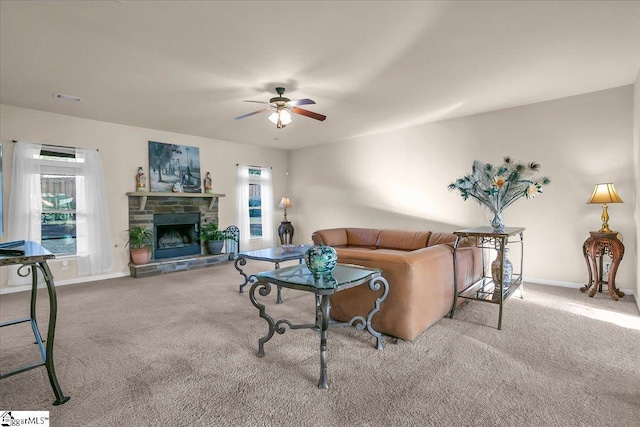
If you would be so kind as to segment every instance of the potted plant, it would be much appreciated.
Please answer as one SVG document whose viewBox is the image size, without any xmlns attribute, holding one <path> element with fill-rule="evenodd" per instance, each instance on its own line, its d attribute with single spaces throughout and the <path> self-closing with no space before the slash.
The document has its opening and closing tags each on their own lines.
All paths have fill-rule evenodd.
<svg viewBox="0 0 640 427">
<path fill-rule="evenodd" d="M 149 262 L 151 258 L 151 251 L 153 232 L 148 228 L 138 225 L 134 225 L 129 231 L 129 237 L 127 244 L 130 248 L 131 258 L 134 264 L 145 264 Z"/>
<path fill-rule="evenodd" d="M 200 240 L 205 243 L 208 249 L 210 254 L 220 254 L 224 245 L 224 241 L 230 237 L 224 231 L 218 229 L 218 224 L 214 221 L 210 222 L 206 223 L 202 226 L 200 236 Z"/>
</svg>

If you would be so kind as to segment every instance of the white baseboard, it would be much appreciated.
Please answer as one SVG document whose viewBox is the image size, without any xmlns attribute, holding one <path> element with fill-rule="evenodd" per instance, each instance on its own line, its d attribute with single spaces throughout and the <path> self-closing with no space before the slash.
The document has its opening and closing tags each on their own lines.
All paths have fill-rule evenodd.
<svg viewBox="0 0 640 427">
<path fill-rule="evenodd" d="M 531 283 L 562 287 L 565 287 L 578 289 L 586 285 L 583 283 L 569 282 L 550 280 L 524 276 L 524 283 Z M 635 295 L 634 290 L 628 289 L 619 289 L 623 292 L 628 295 Z M 638 305 L 638 301 L 636 298 L 636 302 Z M 640 310 L 640 304 L 639 307 Z"/>
<path fill-rule="evenodd" d="M 116 273 L 113 273 L 96 276 L 80 277 L 72 279 L 57 281 L 55 281 L 55 287 L 90 282 L 122 277 L 130 276 L 130 272 L 120 272 Z M 27 285 L 12 286 L 0 289 L 0 295 L 31 290 L 31 284 L 25 284 Z M 39 287 L 44 287 L 45 285 L 43 281 L 39 281 Z"/>
</svg>

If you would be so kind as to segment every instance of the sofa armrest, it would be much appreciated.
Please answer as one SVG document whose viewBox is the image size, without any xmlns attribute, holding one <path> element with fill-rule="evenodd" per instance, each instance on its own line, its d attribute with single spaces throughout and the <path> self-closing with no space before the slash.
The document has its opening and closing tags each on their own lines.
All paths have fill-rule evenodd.
<svg viewBox="0 0 640 427">
<path fill-rule="evenodd" d="M 412 340 L 423 330 L 451 311 L 454 291 L 453 266 L 453 248 L 445 243 L 408 252 L 387 249 L 369 250 L 350 248 L 337 248 L 338 262 L 353 264 L 382 269 L 382 276 L 389 282 L 389 292 L 381 311 L 372 318 L 374 329 L 403 339 Z M 331 296 L 332 305 L 331 314 L 336 320 L 347 321 L 355 315 L 365 315 L 371 308 L 377 294 L 373 293 L 366 287 L 355 287 Z M 476 247 L 458 251 L 458 290 L 474 275 L 481 275 L 481 255 Z"/>
<path fill-rule="evenodd" d="M 389 282 L 389 293 L 383 304 L 384 308 L 372 319 L 375 329 L 383 331 L 388 334 L 404 339 L 412 340 L 427 326 L 434 323 L 451 310 L 453 302 L 453 260 L 451 248 L 443 244 L 408 252 L 383 249 L 369 251 L 346 248 L 337 248 L 338 262 L 353 264 L 382 269 L 382 276 Z M 365 287 L 357 287 L 332 295 L 332 317 L 338 320 L 347 321 L 355 315 L 366 314 L 371 308 L 376 295 Z"/>
</svg>

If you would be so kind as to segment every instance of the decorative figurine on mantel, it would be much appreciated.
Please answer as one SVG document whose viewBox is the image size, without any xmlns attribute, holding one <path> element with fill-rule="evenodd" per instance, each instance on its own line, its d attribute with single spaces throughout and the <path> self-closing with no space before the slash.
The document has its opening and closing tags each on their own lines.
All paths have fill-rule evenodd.
<svg viewBox="0 0 640 427">
<path fill-rule="evenodd" d="M 209 172 L 207 172 L 204 181 L 204 192 L 209 194 L 212 193 L 212 180 L 211 176 Z"/>
<path fill-rule="evenodd" d="M 136 191 L 139 192 L 143 192 L 147 191 L 146 180 L 147 180 L 142 167 L 139 167 L 136 176 Z"/>
</svg>

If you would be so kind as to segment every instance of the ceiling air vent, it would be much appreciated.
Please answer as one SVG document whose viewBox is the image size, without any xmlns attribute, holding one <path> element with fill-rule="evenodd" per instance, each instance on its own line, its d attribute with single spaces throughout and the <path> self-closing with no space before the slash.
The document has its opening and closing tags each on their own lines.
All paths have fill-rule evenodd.
<svg viewBox="0 0 640 427">
<path fill-rule="evenodd" d="M 78 103 L 83 101 L 83 98 L 78 97 L 74 96 L 57 93 L 54 93 L 54 98 L 67 101 L 74 102 Z"/>
</svg>

